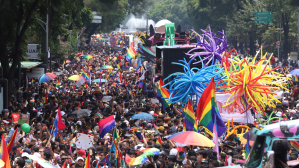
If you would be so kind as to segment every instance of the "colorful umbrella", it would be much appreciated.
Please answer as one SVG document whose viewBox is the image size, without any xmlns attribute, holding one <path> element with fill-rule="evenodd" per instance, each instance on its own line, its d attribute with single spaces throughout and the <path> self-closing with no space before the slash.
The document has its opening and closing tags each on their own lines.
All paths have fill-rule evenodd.
<svg viewBox="0 0 299 168">
<path fill-rule="evenodd" d="M 81 79 L 84 79 L 85 81 L 84 77 L 83 77 L 79 75 L 73 75 L 68 78 L 68 79 L 73 81 L 77 81 Z"/>
<path fill-rule="evenodd" d="M 86 59 L 88 60 L 94 57 L 91 55 L 87 55 L 83 57 L 85 58 L 83 59 Z"/>
<path fill-rule="evenodd" d="M 96 79 L 91 82 L 98 83 L 103 82 L 101 83 L 107 82 L 106 79 Z"/>
<path fill-rule="evenodd" d="M 113 67 L 109 65 L 104 65 L 106 66 L 101 67 L 101 70 L 112 70 L 113 68 Z"/>
<path fill-rule="evenodd" d="M 55 74 L 51 73 L 47 73 L 43 75 L 42 75 L 39 80 L 39 83 L 44 83 L 49 81 L 55 78 L 56 77 L 57 77 Z"/>
<path fill-rule="evenodd" d="M 136 114 L 131 117 L 131 119 L 138 119 L 153 120 L 154 119 L 153 116 L 147 113 L 143 112 Z"/>
<path fill-rule="evenodd" d="M 206 147 L 212 147 L 216 145 L 209 139 L 203 135 L 193 131 L 184 131 L 175 134 L 169 137 L 168 138 L 168 139 L 173 141 L 176 142 L 183 144 L 190 145 Z"/>
<path fill-rule="evenodd" d="M 71 63 L 71 61 L 70 60 L 66 60 L 66 63 Z"/>
</svg>

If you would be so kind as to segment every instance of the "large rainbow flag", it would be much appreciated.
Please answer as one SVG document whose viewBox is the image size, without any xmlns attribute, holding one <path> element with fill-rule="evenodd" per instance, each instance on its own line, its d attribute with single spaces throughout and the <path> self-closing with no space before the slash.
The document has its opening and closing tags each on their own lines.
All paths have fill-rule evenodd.
<svg viewBox="0 0 299 168">
<path fill-rule="evenodd" d="M 196 109 L 197 119 L 200 123 L 200 124 L 204 126 L 212 132 L 213 132 L 213 128 L 214 122 L 216 122 L 217 128 L 218 137 L 222 136 L 222 134 L 226 131 L 226 127 L 221 117 L 216 103 L 215 86 L 214 78 L 212 78 L 210 83 L 204 91 L 198 103 L 197 110 Z M 217 121 L 213 121 L 214 118 Z"/>
<path fill-rule="evenodd" d="M 126 59 L 127 61 L 131 62 L 132 59 L 135 59 L 136 53 L 135 48 L 134 50 L 133 42 L 131 42 L 130 46 L 127 52 Z"/>
<path fill-rule="evenodd" d="M 159 84 L 157 96 L 158 100 L 162 103 L 162 106 L 164 110 L 168 107 L 169 107 L 170 103 L 169 104 L 167 99 L 170 97 L 168 96 L 170 96 L 168 91 L 163 87 L 164 85 L 164 83 L 160 77 L 160 82 Z"/>
</svg>

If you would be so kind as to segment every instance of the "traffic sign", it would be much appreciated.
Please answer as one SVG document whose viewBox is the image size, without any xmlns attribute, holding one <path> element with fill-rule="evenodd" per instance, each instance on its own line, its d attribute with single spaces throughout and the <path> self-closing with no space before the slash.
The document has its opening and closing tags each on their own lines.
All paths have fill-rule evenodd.
<svg viewBox="0 0 299 168">
<path fill-rule="evenodd" d="M 271 19 L 272 21 L 272 16 L 260 16 L 258 17 L 254 17 L 255 20 L 267 20 Z"/>
<path fill-rule="evenodd" d="M 280 46 L 281 44 L 280 45 L 280 40 L 277 40 L 276 42 L 276 46 Z"/>
<path fill-rule="evenodd" d="M 266 15 L 272 15 L 272 12 L 255 12 L 254 14 L 255 16 Z"/>
<path fill-rule="evenodd" d="M 254 23 L 257 24 L 271 23 L 273 23 L 273 20 L 255 20 Z"/>
</svg>

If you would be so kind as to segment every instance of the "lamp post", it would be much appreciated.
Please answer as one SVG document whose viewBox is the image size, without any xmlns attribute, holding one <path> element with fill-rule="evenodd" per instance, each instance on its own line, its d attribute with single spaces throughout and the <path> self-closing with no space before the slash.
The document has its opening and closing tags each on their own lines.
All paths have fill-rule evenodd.
<svg viewBox="0 0 299 168">
<path fill-rule="evenodd" d="M 46 33 L 46 71 L 47 73 L 48 63 L 49 54 L 48 43 L 48 31 L 49 33 L 48 28 L 48 13 L 46 17 L 46 22 L 42 21 L 41 19 L 37 19 L 36 17 L 37 21 L 44 30 Z M 42 22 L 45 26 L 45 28 L 42 24 Z"/>
</svg>

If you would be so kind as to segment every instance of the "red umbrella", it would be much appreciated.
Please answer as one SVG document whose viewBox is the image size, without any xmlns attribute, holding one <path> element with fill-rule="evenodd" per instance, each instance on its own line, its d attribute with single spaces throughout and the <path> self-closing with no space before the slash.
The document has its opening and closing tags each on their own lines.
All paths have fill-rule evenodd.
<svg viewBox="0 0 299 168">
<path fill-rule="evenodd" d="M 82 55 L 82 53 L 77 53 L 77 55 L 78 57 Z"/>
</svg>

